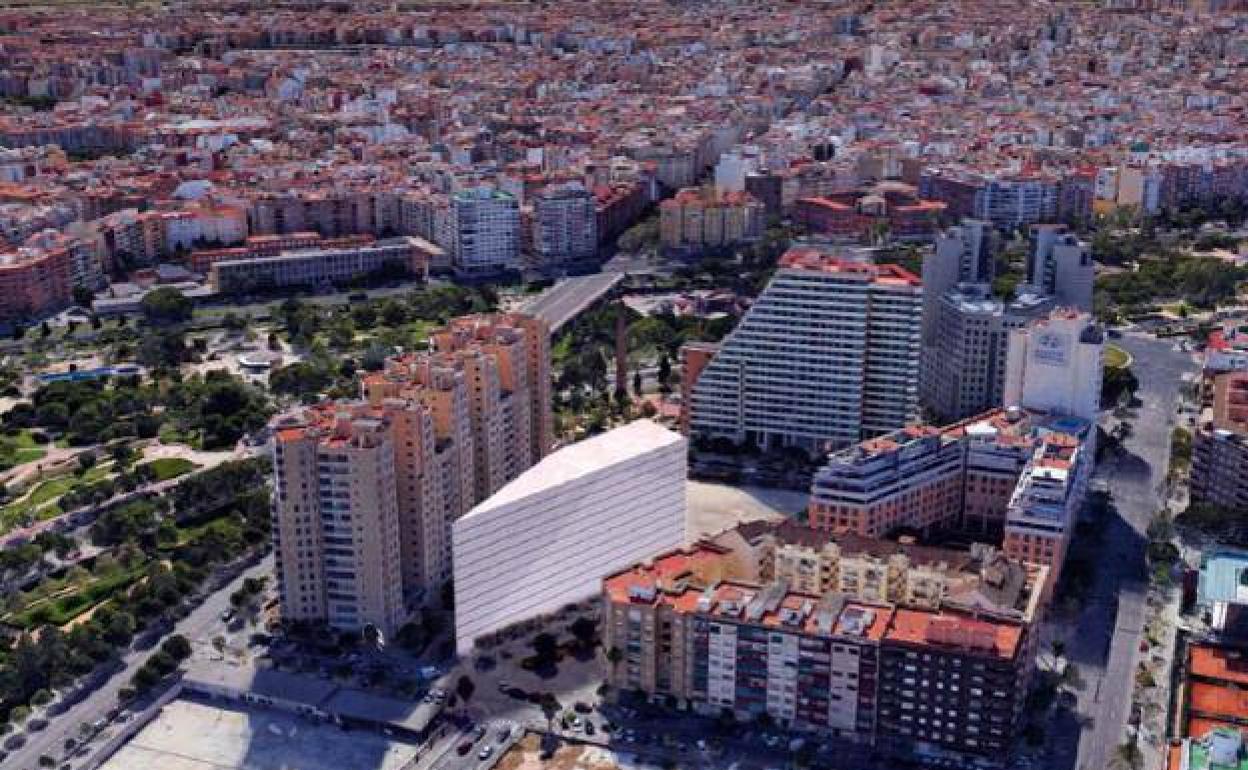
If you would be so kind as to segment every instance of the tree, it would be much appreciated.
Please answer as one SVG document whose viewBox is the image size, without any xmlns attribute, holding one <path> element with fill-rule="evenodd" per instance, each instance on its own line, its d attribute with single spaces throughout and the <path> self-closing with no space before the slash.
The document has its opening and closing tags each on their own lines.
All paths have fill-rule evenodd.
<svg viewBox="0 0 1248 770">
<path fill-rule="evenodd" d="M 175 323 L 187 321 L 191 318 L 193 311 L 193 302 L 180 291 L 171 287 L 160 287 L 147 293 L 140 302 L 140 308 L 147 320 L 154 323 Z"/>
<path fill-rule="evenodd" d="M 550 693 L 542 693 L 540 697 L 539 704 L 545 718 L 548 724 L 548 730 L 552 727 L 555 716 L 562 710 L 562 706 L 556 697 Z"/>
<path fill-rule="evenodd" d="M 554 662 L 557 655 L 558 647 L 558 642 L 555 636 L 547 632 L 543 632 L 536 635 L 532 642 L 532 646 L 539 659 L 545 662 Z"/>
<path fill-rule="evenodd" d="M 597 640 L 597 624 L 589 618 L 581 616 L 577 618 L 569 627 L 569 631 L 582 648 L 588 649 L 592 647 Z"/>
<path fill-rule="evenodd" d="M 470 700 L 475 690 L 475 685 L 470 677 L 466 675 L 461 675 L 457 681 L 456 688 L 456 692 L 461 700 L 466 703 Z"/>
<path fill-rule="evenodd" d="M 222 319 L 222 326 L 228 331 L 235 333 L 243 332 L 247 325 L 246 319 L 231 311 L 225 314 Z"/>
<path fill-rule="evenodd" d="M 140 363 L 153 368 L 176 368 L 187 359 L 188 353 L 182 332 L 177 330 L 154 330 L 144 335 L 137 352 L 137 356 Z"/>
<path fill-rule="evenodd" d="M 179 661 L 187 659 L 191 655 L 192 649 L 190 644 L 186 637 L 180 634 L 169 637 L 162 645 L 161 649 L 174 659 Z"/>
</svg>

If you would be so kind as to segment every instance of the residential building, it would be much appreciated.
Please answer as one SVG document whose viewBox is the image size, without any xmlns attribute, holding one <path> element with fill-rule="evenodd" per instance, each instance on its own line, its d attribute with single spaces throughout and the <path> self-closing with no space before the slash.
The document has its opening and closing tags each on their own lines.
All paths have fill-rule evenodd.
<svg viewBox="0 0 1248 770">
<path fill-rule="evenodd" d="M 605 646 L 622 654 L 609 665 L 607 680 L 614 689 L 673 699 L 703 714 L 728 715 L 747 722 L 766 716 L 781 727 L 872 745 L 884 753 L 1003 761 L 1016 735 L 1034 660 L 1035 588 L 1044 581 L 1015 584 L 1003 594 L 978 593 L 974 609 L 943 598 L 914 606 L 863 599 L 849 592 L 797 590 L 783 578 L 762 580 L 739 577 L 743 559 L 727 545 L 702 540 L 687 549 L 673 551 L 607 577 L 603 582 L 604 614 L 601 631 Z"/>
<path fill-rule="evenodd" d="M 520 214 L 517 199 L 509 193 L 483 186 L 459 191 L 452 195 L 448 212 L 449 241 L 441 244 L 450 248 L 454 272 L 464 277 L 484 277 L 518 269 L 520 265 Z"/>
<path fill-rule="evenodd" d="M 1232 509 L 1248 509 L 1248 371 L 1234 370 L 1212 373 L 1207 376 L 1212 402 L 1203 409 L 1194 437 L 1190 489 L 1193 502 L 1214 505 Z"/>
<path fill-rule="evenodd" d="M 1184 675 L 1176 684 L 1177 691 L 1175 720 L 1180 735 L 1195 739 L 1209 735 L 1212 731 L 1229 728 L 1241 732 L 1248 727 L 1248 703 L 1245 703 L 1243 692 L 1248 685 L 1248 671 L 1245 666 L 1247 651 L 1239 641 L 1194 640 L 1189 640 L 1180 650 L 1184 658 L 1181 666 L 1175 665 Z"/>
<path fill-rule="evenodd" d="M 1237 725 L 1215 726 L 1199 737 L 1190 736 L 1171 743 L 1167 759 L 1166 770 L 1245 770 L 1248 766 L 1248 752 L 1245 748 L 1243 736 L 1243 728 Z"/>
<path fill-rule="evenodd" d="M 75 262 L 70 249 L 62 246 L 48 249 L 23 247 L 0 255 L 0 321 L 20 321 L 65 308 L 73 301 Z"/>
<path fill-rule="evenodd" d="M 533 250 L 536 268 L 546 270 L 557 270 L 565 264 L 593 259 L 597 252 L 598 242 L 597 223 L 597 206 L 595 197 L 578 182 L 546 187 L 533 196 Z"/>
<path fill-rule="evenodd" d="M 941 422 L 952 422 L 979 414 L 1003 405 L 1008 343 L 1011 332 L 1048 313 L 1053 307 L 1052 299 L 1023 292 L 1007 303 L 995 298 L 990 284 L 960 284 L 945 293 L 938 304 L 931 337 L 932 343 L 924 347 L 920 380 L 920 400 L 923 406 Z"/>
<path fill-rule="evenodd" d="M 403 236 L 357 246 L 285 252 L 278 255 L 214 261 L 209 268 L 209 283 L 215 291 L 227 294 L 286 287 L 321 287 L 327 285 L 340 285 L 393 268 L 401 269 L 409 276 L 423 281 L 427 279 L 430 261 L 440 249 L 424 240 L 410 236 Z"/>
<path fill-rule="evenodd" d="M 1005 405 L 1095 421 L 1099 413 L 1102 382 L 1104 331 L 1088 313 L 1059 307 L 1048 316 L 1011 332 L 1007 357 L 1004 400 Z"/>
<path fill-rule="evenodd" d="M 603 576 L 686 543 L 685 465 L 686 439 L 648 420 L 640 420 L 558 450 L 507 484 L 452 524 L 457 647 L 461 655 L 469 654 L 476 640 L 513 624 L 597 595 Z"/>
<path fill-rule="evenodd" d="M 761 582 L 783 581 L 791 590 L 812 594 L 839 593 L 861 601 L 935 609 L 948 605 L 975 606 L 987 595 L 996 605 L 1018 608 L 1028 618 L 1036 617 L 1043 593 L 1036 589 L 1046 581 L 1048 568 L 1011 559 L 991 544 L 973 543 L 968 549 L 919 545 L 909 536 L 896 541 L 862 536 L 845 530 L 829 531 L 786 520 L 778 522 L 758 521 L 744 523 L 705 539 L 732 551 L 733 573 L 738 578 Z"/>
<path fill-rule="evenodd" d="M 302 424 L 279 423 L 274 446 L 274 538 L 284 618 L 291 620 L 319 620 L 336 628 L 356 630 L 371 626 L 386 637 L 395 633 L 406 616 L 400 558 L 400 518 L 396 488 L 394 439 L 388 419 L 359 404 L 352 407 L 331 405 L 306 412 Z"/>
<path fill-rule="evenodd" d="M 1033 247 L 1029 262 L 1029 283 L 1040 293 L 1054 297 L 1058 305 L 1090 313 L 1092 309 L 1094 270 L 1090 244 L 1081 241 L 1063 225 L 1033 225 L 1030 229 Z"/>
<path fill-rule="evenodd" d="M 830 256 L 809 248 L 793 249 L 781 257 L 776 274 L 733 332 L 724 339 L 717 351 L 690 382 L 689 423 L 693 435 L 720 436 L 761 446 L 794 446 L 817 452 L 827 443 L 842 446 L 901 427 L 914 418 L 917 410 L 920 319 L 923 290 L 919 278 L 899 267 Z"/>
<path fill-rule="evenodd" d="M 747 192 L 718 191 L 713 187 L 681 189 L 674 197 L 664 200 L 660 205 L 660 242 L 664 249 L 695 252 L 708 248 L 717 248 L 755 239 L 761 236 L 764 226 L 764 206 Z"/>
<path fill-rule="evenodd" d="M 441 587 L 451 576 L 451 524 L 473 506 L 538 461 L 551 447 L 548 332 L 543 321 L 517 314 L 462 317 L 432 334 L 430 352 L 389 359 L 383 370 L 362 379 L 362 402 L 328 402 L 279 417 L 273 441 L 276 460 L 274 518 L 283 617 L 324 622 L 349 630 L 370 624 L 387 633 L 415 607 L 436 602 Z M 372 527 L 367 534 L 352 533 L 352 527 Z"/>
</svg>

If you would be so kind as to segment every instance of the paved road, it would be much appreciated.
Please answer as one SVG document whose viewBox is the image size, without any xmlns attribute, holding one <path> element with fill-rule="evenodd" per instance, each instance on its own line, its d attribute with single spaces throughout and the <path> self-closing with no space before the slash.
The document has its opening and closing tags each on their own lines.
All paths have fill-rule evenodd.
<svg viewBox="0 0 1248 770">
<path fill-rule="evenodd" d="M 1176 351 L 1174 342 L 1129 333 L 1115 342 L 1134 356 L 1133 370 L 1140 383 L 1138 416 L 1132 420 L 1134 434 L 1125 441 L 1125 452 L 1104 462 L 1096 474 L 1107 483 L 1119 515 L 1105 525 L 1103 558 L 1099 560 L 1096 586 L 1082 612 L 1077 632 L 1068 644 L 1068 656 L 1081 667 L 1087 685 L 1079 695 L 1081 713 L 1092 719 L 1080 735 L 1077 767 L 1081 770 L 1101 770 L 1109 765 L 1123 739 L 1125 725 L 1130 713 L 1136 660 L 1144 620 L 1147 577 L 1143 551 L 1147 524 L 1153 513 L 1165 506 L 1160 487 L 1168 468 L 1170 435 L 1175 423 L 1174 413 L 1185 373 L 1197 369 L 1191 354 Z"/>
<path fill-rule="evenodd" d="M 543 319 L 550 325 L 552 332 L 556 331 L 590 306 L 623 279 L 623 273 L 604 272 L 589 275 L 572 277 L 562 280 L 523 306 L 524 312 L 535 315 Z"/>
<path fill-rule="evenodd" d="M 64 752 L 63 745 L 66 738 L 79 738 L 79 725 L 106 718 L 109 711 L 117 705 L 117 696 L 120 689 L 128 684 L 134 673 L 155 650 L 151 648 L 131 651 L 122 657 L 123 668 L 67 711 L 50 719 L 50 723 L 44 730 L 28 735 L 27 742 L 22 748 L 12 752 L 3 765 L 14 770 L 36 770 L 40 755 L 48 755 L 58 759 Z M 229 605 L 229 595 L 240 587 L 244 578 L 271 575 L 275 561 L 270 554 L 255 566 L 245 571 L 224 587 L 210 595 L 186 617 L 177 623 L 173 633 L 179 633 L 193 640 L 211 638 L 221 625 L 220 615 Z"/>
</svg>

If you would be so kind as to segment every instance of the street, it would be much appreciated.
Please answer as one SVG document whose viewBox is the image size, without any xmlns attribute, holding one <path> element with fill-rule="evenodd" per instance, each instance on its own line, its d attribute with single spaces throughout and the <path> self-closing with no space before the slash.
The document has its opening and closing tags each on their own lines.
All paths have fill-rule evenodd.
<svg viewBox="0 0 1248 770">
<path fill-rule="evenodd" d="M 1079 713 L 1086 717 L 1078 742 L 1077 767 L 1081 770 L 1102 770 L 1110 763 L 1124 739 L 1124 728 L 1130 713 L 1136 661 L 1142 636 L 1147 576 L 1144 554 L 1148 521 L 1165 503 L 1161 486 L 1167 472 L 1172 431 L 1184 373 L 1196 370 L 1191 354 L 1175 350 L 1175 343 L 1129 332 L 1114 342 L 1134 356 L 1133 370 L 1140 384 L 1132 435 L 1126 439 L 1123 452 L 1106 458 L 1095 476 L 1107 483 L 1119 515 L 1105 523 L 1104 545 L 1098 561 L 1095 586 L 1081 610 L 1076 629 L 1068 641 L 1067 658 L 1083 672 L 1086 683 L 1079 695 Z M 1070 767 L 1069 761 L 1057 766 Z"/>
<path fill-rule="evenodd" d="M 48 726 L 40 731 L 29 734 L 23 746 L 11 752 L 4 766 L 18 770 L 35 770 L 41 756 L 61 757 L 66 739 L 80 737 L 79 726 L 107 718 L 108 713 L 118 705 L 118 691 L 128 685 L 133 675 L 159 645 L 139 650 L 133 649 L 122 656 L 122 668 L 102 684 L 64 712 L 48 719 Z M 209 596 L 188 615 L 176 624 L 172 633 L 184 634 L 194 645 L 209 639 L 225 630 L 221 615 L 230 606 L 229 595 L 240 587 L 245 578 L 271 575 L 274 567 L 273 555 L 269 555 Z"/>
</svg>

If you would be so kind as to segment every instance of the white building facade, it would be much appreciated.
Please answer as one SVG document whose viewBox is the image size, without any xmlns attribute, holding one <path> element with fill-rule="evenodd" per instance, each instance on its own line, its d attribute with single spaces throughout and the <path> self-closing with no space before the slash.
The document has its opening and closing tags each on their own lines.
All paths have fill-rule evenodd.
<svg viewBox="0 0 1248 770">
<path fill-rule="evenodd" d="M 1004 404 L 1053 414 L 1073 416 L 1096 423 L 1101 397 L 1104 333 L 1089 314 L 1067 309 L 1057 309 L 1049 316 L 1011 334 L 1007 359 Z"/>
<path fill-rule="evenodd" d="M 469 653 L 478 638 L 523 620 L 599 594 L 602 577 L 685 543 L 686 537 L 686 439 L 648 420 L 640 420 L 556 451 L 453 523 L 452 535 L 457 651 L 462 655 Z"/>
<path fill-rule="evenodd" d="M 691 431 L 699 436 L 720 436 L 765 447 L 794 446 L 817 452 L 827 443 L 842 447 L 868 437 L 895 430 L 912 421 L 917 414 L 923 292 L 921 280 L 898 267 L 827 256 L 811 250 L 795 249 L 783 256 L 773 280 L 692 384 Z"/>
<path fill-rule="evenodd" d="M 457 192 L 451 197 L 450 218 L 453 265 L 456 273 L 468 277 L 493 275 L 520 267 L 520 213 L 517 199 L 509 193 L 487 187 L 480 187 Z"/>
</svg>

